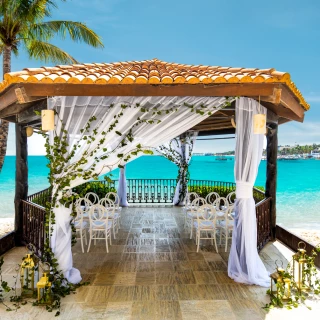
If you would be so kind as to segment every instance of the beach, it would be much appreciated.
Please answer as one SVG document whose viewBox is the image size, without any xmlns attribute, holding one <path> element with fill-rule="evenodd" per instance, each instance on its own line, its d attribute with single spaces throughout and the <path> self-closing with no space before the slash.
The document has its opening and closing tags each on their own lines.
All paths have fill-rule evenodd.
<svg viewBox="0 0 320 320">
<path fill-rule="evenodd" d="M 4 236 L 6 234 L 12 231 L 13 231 L 14 227 L 14 219 L 12 218 L 0 218 L 0 238 Z"/>
</svg>

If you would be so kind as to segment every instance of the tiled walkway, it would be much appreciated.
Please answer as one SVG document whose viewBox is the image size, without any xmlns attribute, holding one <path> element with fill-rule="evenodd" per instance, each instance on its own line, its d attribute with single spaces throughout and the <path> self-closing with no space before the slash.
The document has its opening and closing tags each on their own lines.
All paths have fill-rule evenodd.
<svg viewBox="0 0 320 320">
<path fill-rule="evenodd" d="M 221 319 L 265 319 L 267 314 L 261 307 L 269 300 L 265 293 L 266 289 L 255 286 L 240 285 L 228 278 L 226 261 L 229 253 L 223 253 L 223 247 L 218 248 L 222 251 L 218 255 L 208 241 L 197 254 L 194 240 L 190 240 L 184 230 L 181 208 L 156 207 L 142 208 L 123 209 L 121 228 L 107 255 L 104 241 L 98 242 L 96 246 L 91 246 L 90 253 L 81 253 L 79 242 L 74 249 L 74 266 L 80 270 L 84 281 L 90 281 L 90 285 L 80 288 L 76 294 L 62 299 L 61 319 L 188 319 L 192 320 Z M 49 319 L 54 317 L 42 309 L 26 305 L 15 314 L 5 313 L 0 305 L 0 319 Z M 4 271 L 7 276 L 14 273 L 14 264 L 19 262 L 24 251 L 21 247 L 6 253 Z M 272 271 L 274 260 L 280 256 L 272 244 L 261 254 L 267 266 Z"/>
</svg>

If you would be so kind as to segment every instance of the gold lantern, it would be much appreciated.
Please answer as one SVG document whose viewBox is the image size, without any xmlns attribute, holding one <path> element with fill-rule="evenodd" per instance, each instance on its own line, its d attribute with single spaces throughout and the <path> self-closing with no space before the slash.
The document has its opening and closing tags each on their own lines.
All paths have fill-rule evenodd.
<svg viewBox="0 0 320 320">
<path fill-rule="evenodd" d="M 51 289 L 52 285 L 50 281 L 49 283 L 49 278 L 48 276 L 50 272 L 50 268 L 49 264 L 45 264 L 47 267 L 42 271 L 44 271 L 42 276 L 37 284 L 38 295 L 37 300 L 39 305 L 51 305 L 52 303 L 52 291 Z"/>
<path fill-rule="evenodd" d="M 253 117 L 253 128 L 254 134 L 265 134 L 266 132 L 266 115 L 264 114 L 255 114 Z"/>
<path fill-rule="evenodd" d="M 270 291 L 271 289 L 271 294 L 281 300 L 284 301 L 291 299 L 291 280 L 285 275 L 285 271 L 284 269 L 277 266 L 277 271 L 273 273 L 270 275 L 271 281 L 271 286 Z"/>
<path fill-rule="evenodd" d="M 47 131 L 54 130 L 54 110 L 41 110 L 42 128 L 42 130 Z"/>
<path fill-rule="evenodd" d="M 26 133 L 27 137 L 31 137 L 33 135 L 33 131 L 34 132 L 32 127 L 26 127 Z"/>
<path fill-rule="evenodd" d="M 35 291 L 35 286 L 37 282 L 39 277 L 38 268 L 38 260 L 34 255 L 33 251 L 29 251 L 27 255 L 23 258 L 20 269 L 21 292 L 21 295 L 27 297 L 31 297 L 34 295 Z"/>
<path fill-rule="evenodd" d="M 306 244 L 302 241 L 298 243 L 298 247 L 297 251 L 298 252 L 293 255 L 293 274 L 296 281 L 297 288 L 300 292 L 305 291 L 309 291 L 310 289 L 308 285 L 307 286 L 307 281 L 306 276 L 307 278 L 306 271 L 306 265 L 307 261 L 306 256 Z"/>
</svg>

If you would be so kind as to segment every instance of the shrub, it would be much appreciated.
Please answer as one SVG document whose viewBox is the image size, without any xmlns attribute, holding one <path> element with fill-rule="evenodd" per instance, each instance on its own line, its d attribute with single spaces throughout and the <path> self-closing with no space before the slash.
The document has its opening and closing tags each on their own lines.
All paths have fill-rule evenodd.
<svg viewBox="0 0 320 320">
<path fill-rule="evenodd" d="M 118 192 L 115 188 L 114 183 L 110 183 L 98 181 L 92 181 L 85 183 L 74 188 L 73 187 L 73 192 L 77 193 L 82 199 L 87 193 L 92 192 L 98 195 L 99 199 L 104 198 L 107 193 L 110 192 Z"/>
</svg>

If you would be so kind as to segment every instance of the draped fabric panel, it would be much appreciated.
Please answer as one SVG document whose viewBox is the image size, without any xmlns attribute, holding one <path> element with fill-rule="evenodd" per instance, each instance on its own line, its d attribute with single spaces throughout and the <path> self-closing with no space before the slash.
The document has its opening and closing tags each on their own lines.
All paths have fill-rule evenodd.
<svg viewBox="0 0 320 320">
<path fill-rule="evenodd" d="M 265 267 L 258 254 L 257 247 L 257 230 L 255 204 L 252 191 L 257 176 L 258 170 L 262 155 L 264 138 L 264 134 L 254 134 L 253 129 L 253 116 L 256 114 L 266 114 L 266 109 L 256 101 L 252 99 L 240 97 L 236 101 L 236 146 L 234 172 L 236 183 L 235 222 L 233 233 L 232 244 L 228 264 L 228 275 L 237 282 L 248 284 L 253 284 L 268 287 L 270 283 L 269 275 Z"/>
<path fill-rule="evenodd" d="M 125 170 L 126 170 L 125 166 L 123 166 L 125 167 L 120 169 L 118 186 L 117 193 L 119 197 L 120 201 L 120 206 L 125 207 L 129 206 L 128 205 L 127 196 L 127 186 L 126 175 Z"/>
<path fill-rule="evenodd" d="M 96 164 L 95 171 L 97 175 L 105 174 L 118 166 L 119 162 L 118 154 L 129 154 L 139 143 L 144 148 L 153 148 L 180 135 L 202 121 L 207 117 L 222 108 L 226 101 L 226 97 L 116 97 L 80 96 L 68 97 L 62 96 L 48 99 L 49 109 L 55 109 L 57 113 L 55 120 L 55 131 L 50 132 L 50 142 L 53 143 L 54 136 L 60 138 L 66 134 L 69 142 L 68 155 L 72 152 L 74 145 L 78 145 L 74 155 L 65 167 L 65 172 L 85 154 L 87 162 L 82 164 L 80 169 L 87 170 Z M 70 213 L 68 209 L 59 204 L 59 208 L 54 208 L 55 220 L 56 222 L 51 240 L 52 249 L 65 276 L 70 282 L 75 283 L 81 281 L 80 273 L 72 267 Z M 91 123 L 90 131 L 86 136 L 91 136 L 95 132 L 95 140 L 88 143 L 84 141 L 81 129 L 85 128 L 89 118 L 94 116 L 96 120 Z M 118 147 L 123 138 L 131 130 L 135 139 L 122 147 Z M 78 177 L 71 182 L 70 189 L 87 181 L 82 177 Z M 103 137 L 105 141 L 99 153 L 91 156 Z M 191 105 L 196 109 L 198 108 L 205 111 L 205 115 L 189 110 Z M 107 152 L 108 157 L 102 161 L 96 161 Z M 130 161 L 138 156 L 131 155 Z M 109 130 L 111 124 L 114 124 L 114 128 Z M 53 190 L 57 190 L 58 186 L 54 185 Z M 116 118 L 119 114 L 123 114 L 120 118 Z M 177 109 L 172 113 L 171 108 Z"/>
<path fill-rule="evenodd" d="M 184 135 L 178 137 L 171 142 L 171 147 L 181 156 L 180 161 L 179 168 L 182 168 L 183 164 L 189 165 L 191 158 L 195 141 L 198 134 L 198 132 L 187 131 Z M 173 200 L 173 205 L 183 205 L 186 195 L 188 179 L 186 170 L 179 170 L 180 178 L 177 184 Z"/>
</svg>

